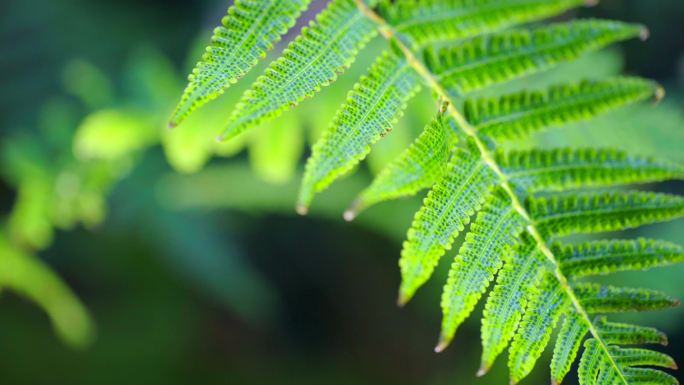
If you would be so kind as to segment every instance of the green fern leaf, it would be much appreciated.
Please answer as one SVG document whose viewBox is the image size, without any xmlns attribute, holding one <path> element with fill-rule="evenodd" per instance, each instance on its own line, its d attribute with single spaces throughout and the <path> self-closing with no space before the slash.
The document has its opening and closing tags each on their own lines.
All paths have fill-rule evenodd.
<svg viewBox="0 0 684 385">
<path fill-rule="evenodd" d="M 231 117 L 222 139 L 230 139 L 265 120 L 277 117 L 286 109 L 293 107 L 305 98 L 312 96 L 325 86 L 331 83 L 352 64 L 358 52 L 377 32 L 373 22 L 360 12 L 353 0 L 333 0 L 309 27 L 305 27 L 297 38 L 289 45 L 280 58 L 276 59 L 257 80 L 250 90 L 246 91 Z"/>
<path fill-rule="evenodd" d="M 639 78 L 618 77 L 604 80 L 585 80 L 578 82 L 557 84 L 540 91 L 522 91 L 502 96 L 467 100 L 464 105 L 464 114 L 467 119 L 483 135 L 496 139 L 519 139 L 551 127 L 557 127 L 580 121 L 588 120 L 616 108 L 650 98 L 660 98 L 663 92 L 657 83 Z"/>
<path fill-rule="evenodd" d="M 580 277 L 590 275 L 605 274 L 622 271 L 641 270 L 659 266 L 664 266 L 684 261 L 684 248 L 679 245 L 664 241 L 649 239 L 638 239 L 634 240 L 620 240 L 598 241 L 567 245 L 556 243 L 551 247 L 560 262 L 563 271 L 567 276 Z"/>
<path fill-rule="evenodd" d="M 308 6 L 310 0 L 293 0 L 289 1 L 269 0 L 238 0 L 228 10 L 227 14 L 222 20 L 222 25 L 214 30 L 211 44 L 188 78 L 189 82 L 171 119 L 169 126 L 177 126 L 197 108 L 220 95 L 224 90 L 244 76 L 273 46 L 287 30 L 293 26 L 300 13 Z"/>
<path fill-rule="evenodd" d="M 561 62 L 572 60 L 587 52 L 601 48 L 611 43 L 638 36 L 645 31 L 642 26 L 613 21 L 597 20 L 584 20 L 565 23 L 560 23 L 529 30 L 516 30 L 497 33 L 474 39 L 465 43 L 436 50 L 429 48 L 425 54 L 426 67 L 435 75 L 437 81 L 453 95 L 457 97 L 482 88 L 547 69 Z"/>
<path fill-rule="evenodd" d="M 404 58 L 397 55 L 390 51 L 385 51 L 371 68 L 366 76 L 362 77 L 350 93 L 346 102 L 338 112 L 332 125 L 314 146 L 306 167 L 298 202 L 298 210 L 305 212 L 313 198 L 314 194 L 326 188 L 336 179 L 349 171 L 370 152 L 371 146 L 389 132 L 405 108 L 407 103 L 419 89 L 419 78 Z"/>
<path fill-rule="evenodd" d="M 677 366 L 673 358 L 665 354 L 653 350 L 637 348 L 628 348 L 628 349 L 612 346 L 610 350 L 612 354 L 616 359 L 618 363 L 624 366 L 653 366 L 673 369 L 677 369 Z"/>
<path fill-rule="evenodd" d="M 503 263 L 512 257 L 513 247 L 524 224 L 521 218 L 511 205 L 508 197 L 502 193 L 495 193 L 486 203 L 486 208 L 480 211 L 456 257 L 450 269 L 448 279 L 443 291 L 441 303 L 443 314 L 440 340 L 436 350 L 441 351 L 450 343 L 458 327 L 470 314 L 480 298 L 484 293 Z"/>
<path fill-rule="evenodd" d="M 604 341 L 609 344 L 629 345 L 644 344 L 656 344 L 667 345 L 668 341 L 667 336 L 662 332 L 654 328 L 640 326 L 623 323 L 608 322 L 606 317 L 600 317 L 595 323 L 599 333 Z"/>
<path fill-rule="evenodd" d="M 586 0 L 488 0 L 475 2 L 467 0 L 401 0 L 390 3 L 384 3 L 379 12 L 398 33 L 406 37 L 416 45 L 421 45 L 438 41 L 451 41 L 464 39 L 511 26 L 545 18 L 584 4 Z"/>
<path fill-rule="evenodd" d="M 345 213 L 345 218 L 350 221 L 361 211 L 379 202 L 413 195 L 422 190 L 431 187 L 444 173 L 453 147 L 458 139 L 443 112 L 432 121 L 406 150 L 397 158 L 391 162 L 376 176 L 371 185 L 362 192 Z"/>
<path fill-rule="evenodd" d="M 574 290 L 577 296 L 588 313 L 601 313 L 654 310 L 673 307 L 678 305 L 679 301 L 670 297 L 663 293 L 657 291 L 637 288 L 627 288 L 608 286 L 602 286 L 597 284 L 585 283 L 581 283 L 574 286 Z"/>
<path fill-rule="evenodd" d="M 624 370 L 625 377 L 629 384 L 640 385 L 680 385 L 676 378 L 664 372 L 655 369 L 635 368 L 629 368 Z"/>
<path fill-rule="evenodd" d="M 578 354 L 581 343 L 588 330 L 588 326 L 576 312 L 569 312 L 565 317 L 561 328 L 558 334 L 557 341 L 555 345 L 551 365 L 551 375 L 553 384 L 560 384 L 569 371 Z"/>
<path fill-rule="evenodd" d="M 553 329 L 568 304 L 567 298 L 555 277 L 546 275 L 537 292 L 533 294 L 528 309 L 523 317 L 519 328 L 511 344 L 508 366 L 511 372 L 511 384 L 516 383 L 529 374 L 548 343 Z"/>
<path fill-rule="evenodd" d="M 602 359 L 600 363 L 598 375 L 596 382 L 596 384 L 619 385 L 621 380 L 622 372 L 617 365 L 614 364 L 615 361 L 608 359 L 609 354 L 602 352 Z"/>
<path fill-rule="evenodd" d="M 526 307 L 533 288 L 538 285 L 543 275 L 543 257 L 532 240 L 528 237 L 524 237 L 519 250 L 515 254 L 510 262 L 505 264 L 498 274 L 496 284 L 489 295 L 483 312 L 481 334 L 483 350 L 480 370 L 478 372 L 479 376 L 484 375 L 489 370 L 500 353 L 506 348 L 513 337 Z"/>
<path fill-rule="evenodd" d="M 579 233 L 605 232 L 637 227 L 643 225 L 677 218 L 684 215 L 684 198 L 666 194 L 633 191 L 632 192 L 580 193 L 562 193 L 549 196 L 532 197 L 527 201 L 528 210 L 540 228 L 546 233 L 560 236 Z"/>
<path fill-rule="evenodd" d="M 610 149 L 599 149 L 583 148 L 577 149 L 565 148 L 561 149 L 497 152 L 496 157 L 497 162 L 515 185 L 529 192 L 545 191 L 564 191 L 571 188 L 622 185 L 640 183 L 649 183 L 671 179 L 684 179 L 684 166 L 678 165 L 648 157 L 632 156 L 622 151 Z"/>
<path fill-rule="evenodd" d="M 480 207 L 487 193 L 492 188 L 494 176 L 490 169 L 481 161 L 475 152 L 458 149 L 454 155 L 443 178 L 434 186 L 425 199 L 422 207 L 415 216 L 403 247 L 399 263 L 402 275 L 399 299 L 400 304 L 406 303 L 420 286 L 428 280 L 441 256 L 449 249 L 455 237 L 470 222 L 470 218 Z"/>
<path fill-rule="evenodd" d="M 603 358 L 602 352 L 599 348 L 598 343 L 595 339 L 588 339 L 584 345 L 584 352 L 581 357 L 578 369 L 578 374 L 580 385 L 594 385 L 596 381 Z"/>
</svg>

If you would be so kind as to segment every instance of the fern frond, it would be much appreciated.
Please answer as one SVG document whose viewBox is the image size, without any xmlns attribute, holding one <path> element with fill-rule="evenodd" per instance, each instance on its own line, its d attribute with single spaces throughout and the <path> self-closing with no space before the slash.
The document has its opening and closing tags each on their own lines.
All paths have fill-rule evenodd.
<svg viewBox="0 0 684 385">
<path fill-rule="evenodd" d="M 644 270 L 649 268 L 668 265 L 684 261 L 684 248 L 679 245 L 659 240 L 641 238 L 634 240 L 619 240 L 597 241 L 574 244 L 555 243 L 552 247 L 554 253 L 560 262 L 563 271 L 567 276 L 578 277 L 632 270 Z"/>
<path fill-rule="evenodd" d="M 457 97 L 482 88 L 547 69 L 559 63 L 576 59 L 580 55 L 603 47 L 609 44 L 638 36 L 643 33 L 643 27 L 637 25 L 605 20 L 585 20 L 565 23 L 559 23 L 533 29 L 514 30 L 483 36 L 464 43 L 436 50 L 428 47 L 424 56 L 426 66 L 434 75 L 437 81 L 453 96 Z"/>
<path fill-rule="evenodd" d="M 586 3 L 586 0 L 487 0 L 483 1 L 457 0 L 402 0 L 382 3 L 379 12 L 400 35 L 405 36 L 416 45 L 422 45 L 439 41 L 451 41 L 464 39 L 511 26 L 549 17 Z"/>
<path fill-rule="evenodd" d="M 535 91 L 525 90 L 501 96 L 466 100 L 464 107 L 464 116 L 481 134 L 494 139 L 519 139 L 552 127 L 558 127 L 580 121 L 588 120 L 611 110 L 650 98 L 657 98 L 663 91 L 657 83 L 639 78 L 617 77 L 604 80 L 587 80 L 553 85 L 543 90 Z"/>
<path fill-rule="evenodd" d="M 371 185 L 362 192 L 345 213 L 345 218 L 350 221 L 363 210 L 379 202 L 413 195 L 422 190 L 430 187 L 444 174 L 453 147 L 459 139 L 442 111 L 433 121 L 426 126 L 422 132 L 406 150 L 398 157 L 387 165 L 374 179 Z"/>
<path fill-rule="evenodd" d="M 553 195 L 537 197 L 533 196 L 528 199 L 527 208 L 537 224 L 545 233 L 560 236 L 576 233 L 606 232 L 636 227 L 647 224 L 674 219 L 684 215 L 684 198 L 677 196 L 657 193 L 632 191 L 631 192 L 579 193 L 561 193 Z"/>
<path fill-rule="evenodd" d="M 325 86 L 331 83 L 353 63 L 358 52 L 377 32 L 373 22 L 363 15 L 352 0 L 333 0 L 324 11 L 317 16 L 316 21 L 304 28 L 301 33 L 286 49 L 281 56 L 273 62 L 257 80 L 251 88 L 244 93 L 230 119 L 222 139 L 230 139 L 265 120 L 275 118 L 288 108 L 292 108 L 304 99 L 312 96 Z"/>
<path fill-rule="evenodd" d="M 553 356 L 551 364 L 551 373 L 552 383 L 556 384 L 560 384 L 570 370 L 572 364 L 576 359 L 583 339 L 589 330 L 588 326 L 577 313 L 573 311 L 565 315 L 564 321 L 558 334 L 557 340 L 554 347 Z"/>
<path fill-rule="evenodd" d="M 441 351 L 447 346 L 453 337 L 458 327 L 469 315 L 504 262 L 510 260 L 517 237 L 524 226 L 524 222 L 511 205 L 508 196 L 498 191 L 486 202 L 485 209 L 479 212 L 475 221 L 471 226 L 464 242 L 451 266 L 447 282 L 443 290 L 441 304 L 443 314 L 440 340 L 436 350 Z"/>
<path fill-rule="evenodd" d="M 500 151 L 496 153 L 496 160 L 514 185 L 529 192 L 548 191 L 563 191 L 572 188 L 621 185 L 641 183 L 649 183 L 672 179 L 684 179 L 684 166 L 647 157 L 629 155 L 623 151 L 611 149 L 573 148 L 563 148 L 563 149 L 515 151 Z"/>
<path fill-rule="evenodd" d="M 406 103 L 413 97 L 420 87 L 418 76 L 405 59 L 390 51 L 385 51 L 371 68 L 366 76 L 362 77 L 349 94 L 347 101 L 337 113 L 332 125 L 313 147 L 312 154 L 307 163 L 298 201 L 299 210 L 306 210 L 313 198 L 314 194 L 325 189 L 336 179 L 350 170 L 370 152 L 371 146 L 389 132 L 406 107 Z"/>
<path fill-rule="evenodd" d="M 289 1 L 269 0 L 238 0 L 228 10 L 219 27 L 215 29 L 211 42 L 201 60 L 197 64 L 188 78 L 189 82 L 171 119 L 169 126 L 177 126 L 197 108 L 223 93 L 231 84 L 235 83 L 251 69 L 295 23 L 300 14 L 308 5 L 311 0 L 293 0 Z"/>
<path fill-rule="evenodd" d="M 556 278 L 551 275 L 547 274 L 539 288 L 533 295 L 528 308 L 524 315 L 519 328 L 511 344 L 508 365 L 510 370 L 511 384 L 516 383 L 529 374 L 548 343 L 553 329 L 560 318 L 568 303 L 568 298 Z"/>
<path fill-rule="evenodd" d="M 636 288 L 627 288 L 608 286 L 602 286 L 597 284 L 587 283 L 579 283 L 574 286 L 574 290 L 577 296 L 588 313 L 603 313 L 654 310 L 673 307 L 678 305 L 679 301 L 670 297 L 663 293 L 652 290 Z"/>
<path fill-rule="evenodd" d="M 637 191 L 586 191 L 590 188 L 684 179 L 684 166 L 612 149 L 571 148 L 503 151 L 496 147 L 501 140 L 523 138 L 546 129 L 591 119 L 616 108 L 663 95 L 662 88 L 650 80 L 623 77 L 558 84 L 541 91 L 522 91 L 507 95 L 464 101 L 462 114 L 458 105 L 467 93 L 545 70 L 617 41 L 648 34 L 643 26 L 613 21 L 586 20 L 501 31 L 510 26 L 536 20 L 582 4 L 585 0 L 333 0 L 310 27 L 304 30 L 243 96 L 229 122 L 225 137 L 230 138 L 292 107 L 334 80 L 351 62 L 369 39 L 379 33 L 392 49 L 380 55 L 367 74 L 357 83 L 309 158 L 298 204 L 303 213 L 315 195 L 364 159 L 375 142 L 390 130 L 420 85 L 429 87 L 445 107 L 412 144 L 365 189 L 344 216 L 349 220 L 361 210 L 382 201 L 410 195 L 431 187 L 408 232 L 399 263 L 402 277 L 398 302 L 404 305 L 431 276 L 439 260 L 474 217 L 473 222 L 452 264 L 441 302 L 443 317 L 438 351 L 444 349 L 495 278 L 497 282 L 487 298 L 482 323 L 482 365 L 479 374 L 484 374 L 507 346 L 513 384 L 529 374 L 550 340 L 554 327 L 563 319 L 551 364 L 552 381 L 557 384 L 566 376 L 585 341 L 578 373 L 582 384 L 620 385 L 672 383 L 671 376 L 642 366 L 675 367 L 672 359 L 655 351 L 618 346 L 645 343 L 666 343 L 665 335 L 655 329 L 591 318 L 596 313 L 654 310 L 673 306 L 679 302 L 662 293 L 640 288 L 621 288 L 578 281 L 584 276 L 655 267 L 683 261 L 682 246 L 648 239 L 583 242 L 578 244 L 550 243 L 566 235 L 620 230 L 684 216 L 684 197 Z"/>
<path fill-rule="evenodd" d="M 470 217 L 477 211 L 493 186 L 495 180 L 492 171 L 480 160 L 475 151 L 458 149 L 449 163 L 447 171 L 441 180 L 434 186 L 425 199 L 423 205 L 414 218 L 406 240 L 403 246 L 399 263 L 402 275 L 399 299 L 400 304 L 406 303 L 420 286 L 428 280 L 441 256 L 450 248 L 454 239 L 470 221 Z"/>
</svg>

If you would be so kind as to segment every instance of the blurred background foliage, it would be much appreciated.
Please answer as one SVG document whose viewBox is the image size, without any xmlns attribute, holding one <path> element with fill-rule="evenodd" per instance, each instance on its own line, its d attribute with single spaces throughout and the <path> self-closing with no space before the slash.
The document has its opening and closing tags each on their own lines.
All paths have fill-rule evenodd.
<svg viewBox="0 0 684 385">
<path fill-rule="evenodd" d="M 393 305 L 399 276 L 396 264 L 402 240 L 421 197 L 380 205 L 349 224 L 340 219 L 345 206 L 382 166 L 405 148 L 437 110 L 434 102 L 425 90 L 390 135 L 377 146 L 362 168 L 324 193 L 307 218 L 295 217 L 293 207 L 302 166 L 310 144 L 328 124 L 351 86 L 370 64 L 363 56 L 330 88 L 279 119 L 233 141 L 219 144 L 215 139 L 236 100 L 260 69 L 172 131 L 164 127 L 189 72 L 227 6 L 227 1 L 4 0 L 0 6 L 0 210 L 0 384 L 322 384 L 501 384 L 508 376 L 501 362 L 487 378 L 474 379 L 480 352 L 478 317 L 472 317 L 447 352 L 436 356 L 431 350 L 439 325 L 438 297 L 446 266 L 405 310 Z M 609 17 L 644 23 L 652 30 L 648 43 L 633 42 L 491 92 L 538 87 L 562 80 L 604 76 L 623 72 L 655 78 L 665 86 L 669 96 L 657 106 L 639 105 L 568 130 L 548 132 L 536 138 L 538 144 L 549 146 L 601 143 L 684 162 L 684 1 L 605 0 L 597 7 L 578 11 L 581 16 Z M 616 276 L 621 283 L 659 288 L 684 297 L 683 265 L 651 272 Z M 684 362 L 684 311 L 677 309 L 666 314 L 640 314 L 640 322 L 664 328 L 671 336 L 670 354 Z M 684 224 L 680 221 L 615 236 L 654 236 L 680 242 Z M 526 383 L 547 383 L 548 372 L 542 367 Z M 681 182 L 654 186 L 658 190 L 683 193 Z M 326 3 L 317 0 L 303 18 L 307 19 Z M 383 48 L 380 39 L 365 49 L 372 52 Z M 510 143 L 510 147 L 525 147 L 533 143 Z"/>
</svg>

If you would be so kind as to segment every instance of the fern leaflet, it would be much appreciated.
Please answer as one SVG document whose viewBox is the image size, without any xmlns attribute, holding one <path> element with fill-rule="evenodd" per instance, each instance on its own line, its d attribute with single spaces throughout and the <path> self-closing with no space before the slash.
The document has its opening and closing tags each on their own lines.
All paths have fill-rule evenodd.
<svg viewBox="0 0 684 385">
<path fill-rule="evenodd" d="M 251 89 L 246 91 L 231 117 L 222 139 L 229 139 L 258 124 L 263 120 L 277 117 L 286 109 L 294 107 L 305 98 L 312 96 L 322 88 L 334 81 L 354 60 L 357 53 L 377 32 L 372 23 L 362 15 L 352 0 L 333 0 L 323 12 L 289 45 L 280 58 L 273 62 L 257 80 Z"/>
<path fill-rule="evenodd" d="M 489 0 L 476 2 L 465 0 L 402 0 L 391 3 L 388 1 L 380 7 L 379 12 L 398 33 L 409 38 L 415 46 L 442 41 L 451 41 L 463 39 L 500 29 L 552 16 L 574 7 L 584 4 L 586 0 Z"/>
</svg>

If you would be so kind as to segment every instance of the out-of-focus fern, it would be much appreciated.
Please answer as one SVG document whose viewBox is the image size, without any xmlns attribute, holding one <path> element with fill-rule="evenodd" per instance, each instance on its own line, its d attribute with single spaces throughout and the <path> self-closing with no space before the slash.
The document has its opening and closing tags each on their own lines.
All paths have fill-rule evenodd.
<svg viewBox="0 0 684 385">
<path fill-rule="evenodd" d="M 650 289 L 604 286 L 579 279 L 588 276 L 667 265 L 682 261 L 682 247 L 654 239 L 592 241 L 587 243 L 570 243 L 562 238 L 568 235 L 616 231 L 684 216 L 684 198 L 667 194 L 615 189 L 611 187 L 684 178 L 683 165 L 609 148 L 507 149 L 501 144 L 512 139 L 520 141 L 539 131 L 593 119 L 616 108 L 664 96 L 660 86 L 646 79 L 620 77 L 567 82 L 540 89 L 479 98 L 471 94 L 554 67 L 616 42 L 648 35 L 644 26 L 608 20 L 583 20 L 506 29 L 523 23 L 537 21 L 585 3 L 572 0 L 415 0 L 395 1 L 333 0 L 311 25 L 298 36 L 243 95 L 229 119 L 224 138 L 232 138 L 283 113 L 331 83 L 352 62 L 368 40 L 377 33 L 390 43 L 366 74 L 359 79 L 328 128 L 313 147 L 303 179 L 297 209 L 306 213 L 314 195 L 354 168 L 392 128 L 420 86 L 427 88 L 438 98 L 441 110 L 409 147 L 365 189 L 344 216 L 348 221 L 373 204 L 430 189 L 414 219 L 399 261 L 402 277 L 398 301 L 405 304 L 429 278 L 459 233 L 465 232 L 465 239 L 456 252 L 442 296 L 443 322 L 437 351 L 443 351 L 494 281 L 492 292 L 487 296 L 482 324 L 483 356 L 479 375 L 486 373 L 502 351 L 509 348 L 508 364 L 512 384 L 526 378 L 549 343 L 554 328 L 561 324 L 551 364 L 552 383 L 561 383 L 584 345 L 578 373 L 580 384 L 673 384 L 678 382 L 666 372 L 643 367 L 675 368 L 672 358 L 652 350 L 623 347 L 637 343 L 663 343 L 661 332 L 634 325 L 613 323 L 596 315 L 616 312 L 653 310 L 674 306 L 678 301 Z M 228 74 L 233 63 L 221 63 Z"/>
<path fill-rule="evenodd" d="M 37 258 L 12 245 L 10 241 L 0 234 L 0 288 L 8 288 L 34 301 L 46 311 L 56 331 L 64 341 L 75 347 L 85 347 L 91 342 L 94 336 L 94 325 L 85 308 L 58 275 L 45 265 Z"/>
</svg>

